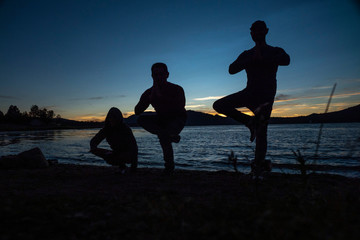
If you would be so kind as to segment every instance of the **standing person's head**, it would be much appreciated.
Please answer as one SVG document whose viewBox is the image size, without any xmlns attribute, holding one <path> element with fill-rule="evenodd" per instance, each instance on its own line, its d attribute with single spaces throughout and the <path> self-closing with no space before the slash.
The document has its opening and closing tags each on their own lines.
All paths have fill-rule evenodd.
<svg viewBox="0 0 360 240">
<path fill-rule="evenodd" d="M 160 63 L 157 63 L 153 64 L 151 68 L 153 81 L 154 81 L 154 84 L 156 84 L 160 85 L 166 82 L 168 77 L 169 77 L 169 73 L 166 64 L 162 63 L 158 62 Z"/>
<path fill-rule="evenodd" d="M 253 23 L 250 29 L 251 31 L 250 33 L 252 38 L 255 43 L 260 43 L 265 42 L 265 38 L 267 34 L 269 29 L 267 27 L 264 21 L 258 20 Z"/>
<path fill-rule="evenodd" d="M 123 117 L 121 112 L 118 108 L 114 107 L 112 107 L 107 114 L 106 118 L 105 119 L 105 127 L 114 127 L 122 124 L 123 122 Z"/>
</svg>

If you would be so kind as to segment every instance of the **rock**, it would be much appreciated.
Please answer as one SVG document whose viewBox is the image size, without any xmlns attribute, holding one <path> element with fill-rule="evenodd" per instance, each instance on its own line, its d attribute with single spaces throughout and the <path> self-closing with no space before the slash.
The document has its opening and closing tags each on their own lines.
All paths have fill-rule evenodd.
<svg viewBox="0 0 360 240">
<path fill-rule="evenodd" d="M 19 168 L 20 158 L 16 155 L 10 155 L 6 156 L 2 156 L 0 159 L 0 169 L 10 169 Z"/>
<path fill-rule="evenodd" d="M 0 158 L 0 168 L 3 169 L 20 169 L 24 168 L 26 169 L 45 168 L 49 166 L 49 165 L 48 161 L 47 161 L 42 152 L 39 148 L 34 148 L 27 151 L 25 151 L 17 155 L 12 155 L 4 156 Z"/>
</svg>

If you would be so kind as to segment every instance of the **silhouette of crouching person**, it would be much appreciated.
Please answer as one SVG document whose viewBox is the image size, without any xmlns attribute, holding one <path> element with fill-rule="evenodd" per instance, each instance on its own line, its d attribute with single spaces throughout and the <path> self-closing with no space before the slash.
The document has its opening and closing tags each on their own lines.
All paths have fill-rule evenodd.
<svg viewBox="0 0 360 240">
<path fill-rule="evenodd" d="M 184 91 L 181 86 L 168 82 L 169 73 L 166 64 L 162 63 L 156 63 L 151 67 L 153 82 L 153 86 L 145 91 L 141 96 L 139 101 L 135 108 L 135 114 L 140 115 L 137 120 L 139 125 L 149 132 L 158 136 L 161 147 L 163 151 L 163 155 L 165 164 L 165 169 L 164 173 L 172 173 L 175 167 L 174 160 L 174 154 L 172 144 L 173 142 L 178 143 L 180 140 L 180 133 L 184 127 L 186 122 L 185 97 Z M 148 108 L 151 103 L 157 113 L 142 113 Z"/>
<path fill-rule="evenodd" d="M 105 122 L 105 126 L 91 139 L 90 144 L 90 152 L 99 157 L 103 158 L 107 163 L 111 165 L 120 167 L 120 172 L 124 175 L 126 168 L 126 164 L 131 164 L 131 172 L 135 172 L 137 168 L 138 160 L 138 149 L 136 141 L 131 129 L 123 121 L 123 117 L 121 112 L 118 108 L 112 107 L 109 111 L 106 117 Z M 97 147 L 105 138 L 110 146 L 111 150 L 99 148 Z"/>
</svg>

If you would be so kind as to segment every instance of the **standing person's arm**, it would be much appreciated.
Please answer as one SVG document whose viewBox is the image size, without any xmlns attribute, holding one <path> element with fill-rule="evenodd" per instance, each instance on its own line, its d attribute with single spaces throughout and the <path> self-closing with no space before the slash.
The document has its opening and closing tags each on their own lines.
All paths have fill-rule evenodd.
<svg viewBox="0 0 360 240">
<path fill-rule="evenodd" d="M 142 94 L 138 103 L 135 107 L 135 113 L 136 115 L 140 115 L 142 113 L 149 107 L 150 103 L 150 99 L 151 89 L 148 89 Z"/>
<path fill-rule="evenodd" d="M 177 99 L 176 104 L 179 109 L 184 108 L 186 103 L 186 100 L 184 91 L 182 87 L 180 87 L 177 94 L 177 98 L 175 99 Z"/>
<path fill-rule="evenodd" d="M 235 74 L 245 69 L 246 67 L 252 60 L 247 57 L 247 51 L 241 53 L 237 59 L 231 64 L 230 63 L 229 69 L 229 73 L 231 74 Z"/>
<path fill-rule="evenodd" d="M 162 100 L 164 104 L 163 106 L 166 106 L 167 111 L 172 114 L 175 115 L 182 114 L 184 110 L 186 102 L 185 95 L 184 91 L 182 87 L 178 85 L 173 85 L 173 87 L 167 90 L 170 91 L 166 94 L 167 95 L 163 94 L 168 97 Z"/>
<path fill-rule="evenodd" d="M 273 60 L 276 65 L 285 66 L 289 65 L 290 63 L 290 58 L 288 54 L 281 48 L 276 48 L 277 51 L 276 52 L 275 57 L 274 55 Z"/>
</svg>

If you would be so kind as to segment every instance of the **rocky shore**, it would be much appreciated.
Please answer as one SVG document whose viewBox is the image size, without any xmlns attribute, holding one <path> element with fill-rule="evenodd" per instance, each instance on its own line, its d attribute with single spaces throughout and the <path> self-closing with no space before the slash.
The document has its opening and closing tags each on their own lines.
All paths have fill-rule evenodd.
<svg viewBox="0 0 360 240">
<path fill-rule="evenodd" d="M 298 175 L 272 174 L 262 181 L 258 182 L 251 179 L 248 175 L 232 172 L 211 172 L 176 170 L 172 176 L 162 176 L 162 169 L 141 168 L 134 174 L 120 175 L 116 167 L 106 167 L 56 164 L 42 169 L 0 169 L 0 222 L 1 228 L 0 239 L 178 239 L 231 239 L 235 238 L 268 239 L 358 239 L 360 235 L 360 180 L 330 175 L 310 175 L 305 179 Z"/>
</svg>

